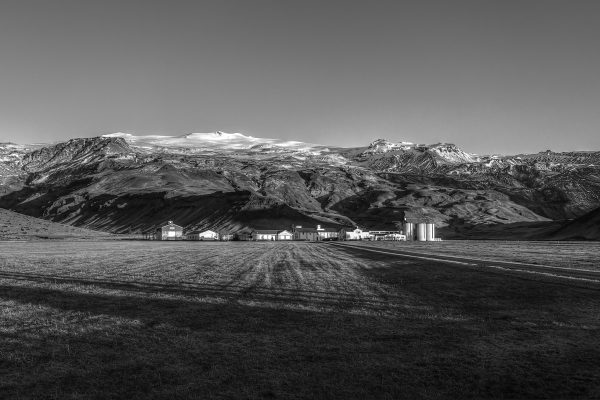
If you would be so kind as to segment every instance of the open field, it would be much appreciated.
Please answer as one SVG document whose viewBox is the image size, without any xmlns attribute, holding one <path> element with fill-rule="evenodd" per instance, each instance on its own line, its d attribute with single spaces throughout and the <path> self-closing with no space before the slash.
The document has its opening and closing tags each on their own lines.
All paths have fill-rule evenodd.
<svg viewBox="0 0 600 400">
<path fill-rule="evenodd" d="M 522 262 L 544 265 L 551 265 L 579 269 L 596 269 L 600 272 L 600 242 L 546 241 L 486 241 L 451 240 L 436 242 L 416 242 L 367 241 L 343 242 L 347 244 L 375 247 L 385 249 L 394 249 L 422 254 L 431 254 L 437 256 L 453 256 L 463 258 L 473 257 L 480 259 Z"/>
<path fill-rule="evenodd" d="M 0 242 L 0 398 L 271 398 L 407 399 L 468 398 L 600 398 L 600 286 L 549 278 L 541 280 L 427 260 L 388 255 L 321 243 L 129 242 Z M 560 252 L 555 259 L 547 246 L 545 260 L 537 244 L 523 245 L 521 261 L 546 263 L 550 260 L 575 259 Z M 476 252 L 477 243 L 462 242 L 466 252 Z M 449 250 L 460 251 L 460 243 L 441 242 Z M 484 254 L 499 246 L 489 243 Z"/>
</svg>

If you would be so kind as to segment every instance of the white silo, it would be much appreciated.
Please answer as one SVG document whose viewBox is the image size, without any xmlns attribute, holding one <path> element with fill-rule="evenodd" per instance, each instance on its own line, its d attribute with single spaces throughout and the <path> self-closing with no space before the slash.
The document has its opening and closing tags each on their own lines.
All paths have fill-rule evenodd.
<svg viewBox="0 0 600 400">
<path fill-rule="evenodd" d="M 405 227 L 405 231 L 404 233 L 406 236 L 407 240 L 414 240 L 415 231 L 414 233 L 414 231 L 415 225 L 416 224 L 407 222 L 404 227 Z"/>
<path fill-rule="evenodd" d="M 427 224 L 425 223 L 418 223 L 417 226 L 417 241 L 426 241 Z"/>
<path fill-rule="evenodd" d="M 429 241 L 434 241 L 435 237 L 435 224 L 431 223 L 427 223 L 426 226 L 426 240 Z"/>
</svg>

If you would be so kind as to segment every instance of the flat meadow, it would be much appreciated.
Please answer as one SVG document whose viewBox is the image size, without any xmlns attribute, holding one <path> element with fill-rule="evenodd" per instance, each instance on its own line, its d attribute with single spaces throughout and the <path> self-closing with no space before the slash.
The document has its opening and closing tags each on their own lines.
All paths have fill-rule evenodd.
<svg viewBox="0 0 600 400">
<path fill-rule="evenodd" d="M 356 245 L 360 245 L 385 249 L 395 249 L 428 254 L 443 255 L 461 257 L 473 257 L 490 260 L 514 261 L 579 269 L 595 269 L 600 270 L 600 242 L 585 241 L 509 241 L 487 240 L 450 240 L 435 242 L 417 242 L 367 241 L 347 242 Z"/>
<path fill-rule="evenodd" d="M 337 247 L 325 243 L 275 242 L 36 241 L 32 242 L 0 242 L 0 398 L 33 399 L 125 398 L 202 399 L 354 399 L 599 398 L 600 393 L 600 287 L 527 278 Z M 464 242 L 465 250 L 477 244 Z"/>
</svg>

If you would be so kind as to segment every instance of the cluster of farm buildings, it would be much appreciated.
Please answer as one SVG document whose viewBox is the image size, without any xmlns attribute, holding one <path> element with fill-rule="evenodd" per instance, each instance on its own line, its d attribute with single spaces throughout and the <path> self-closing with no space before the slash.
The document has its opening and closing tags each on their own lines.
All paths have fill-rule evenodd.
<svg viewBox="0 0 600 400">
<path fill-rule="evenodd" d="M 249 241 L 289 241 L 293 240 L 316 241 L 351 240 L 359 240 L 426 241 L 437 241 L 442 240 L 435 237 L 435 224 L 428 222 L 402 222 L 402 229 L 397 231 L 375 230 L 366 231 L 359 228 L 329 228 L 318 225 L 313 228 L 295 226 L 290 229 L 272 229 L 268 230 L 256 229 L 247 229 L 232 233 L 219 232 L 211 230 L 184 232 L 183 228 L 172 221 L 156 229 L 156 231 L 145 236 L 149 240 L 169 240 L 224 241 L 234 240 Z"/>
</svg>

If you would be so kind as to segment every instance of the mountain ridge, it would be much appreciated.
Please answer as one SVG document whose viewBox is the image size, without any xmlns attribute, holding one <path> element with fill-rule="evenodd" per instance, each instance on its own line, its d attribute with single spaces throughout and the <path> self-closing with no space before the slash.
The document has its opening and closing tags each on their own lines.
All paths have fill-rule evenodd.
<svg viewBox="0 0 600 400">
<path fill-rule="evenodd" d="M 288 226 L 295 218 L 306 223 L 392 228 L 406 216 L 425 215 L 437 222 L 441 230 L 456 235 L 471 226 L 553 221 L 576 218 L 600 206 L 600 152 L 543 152 L 510 156 L 481 156 L 465 152 L 454 144 L 442 143 L 427 145 L 378 139 L 365 146 L 346 148 L 275 139 L 265 139 L 216 131 L 212 133 L 193 133 L 176 137 L 159 135 L 136 136 L 124 133 L 109 134 L 92 138 L 73 139 L 43 147 L 0 144 L 0 207 L 58 222 L 114 232 L 151 229 L 157 222 L 153 219 L 162 206 L 171 219 L 182 219 L 191 229 L 212 226 L 235 229 L 268 224 L 268 215 L 274 216 L 271 223 Z M 144 199 L 149 203 L 143 207 L 138 203 Z M 225 210 L 218 202 L 231 206 Z"/>
</svg>

